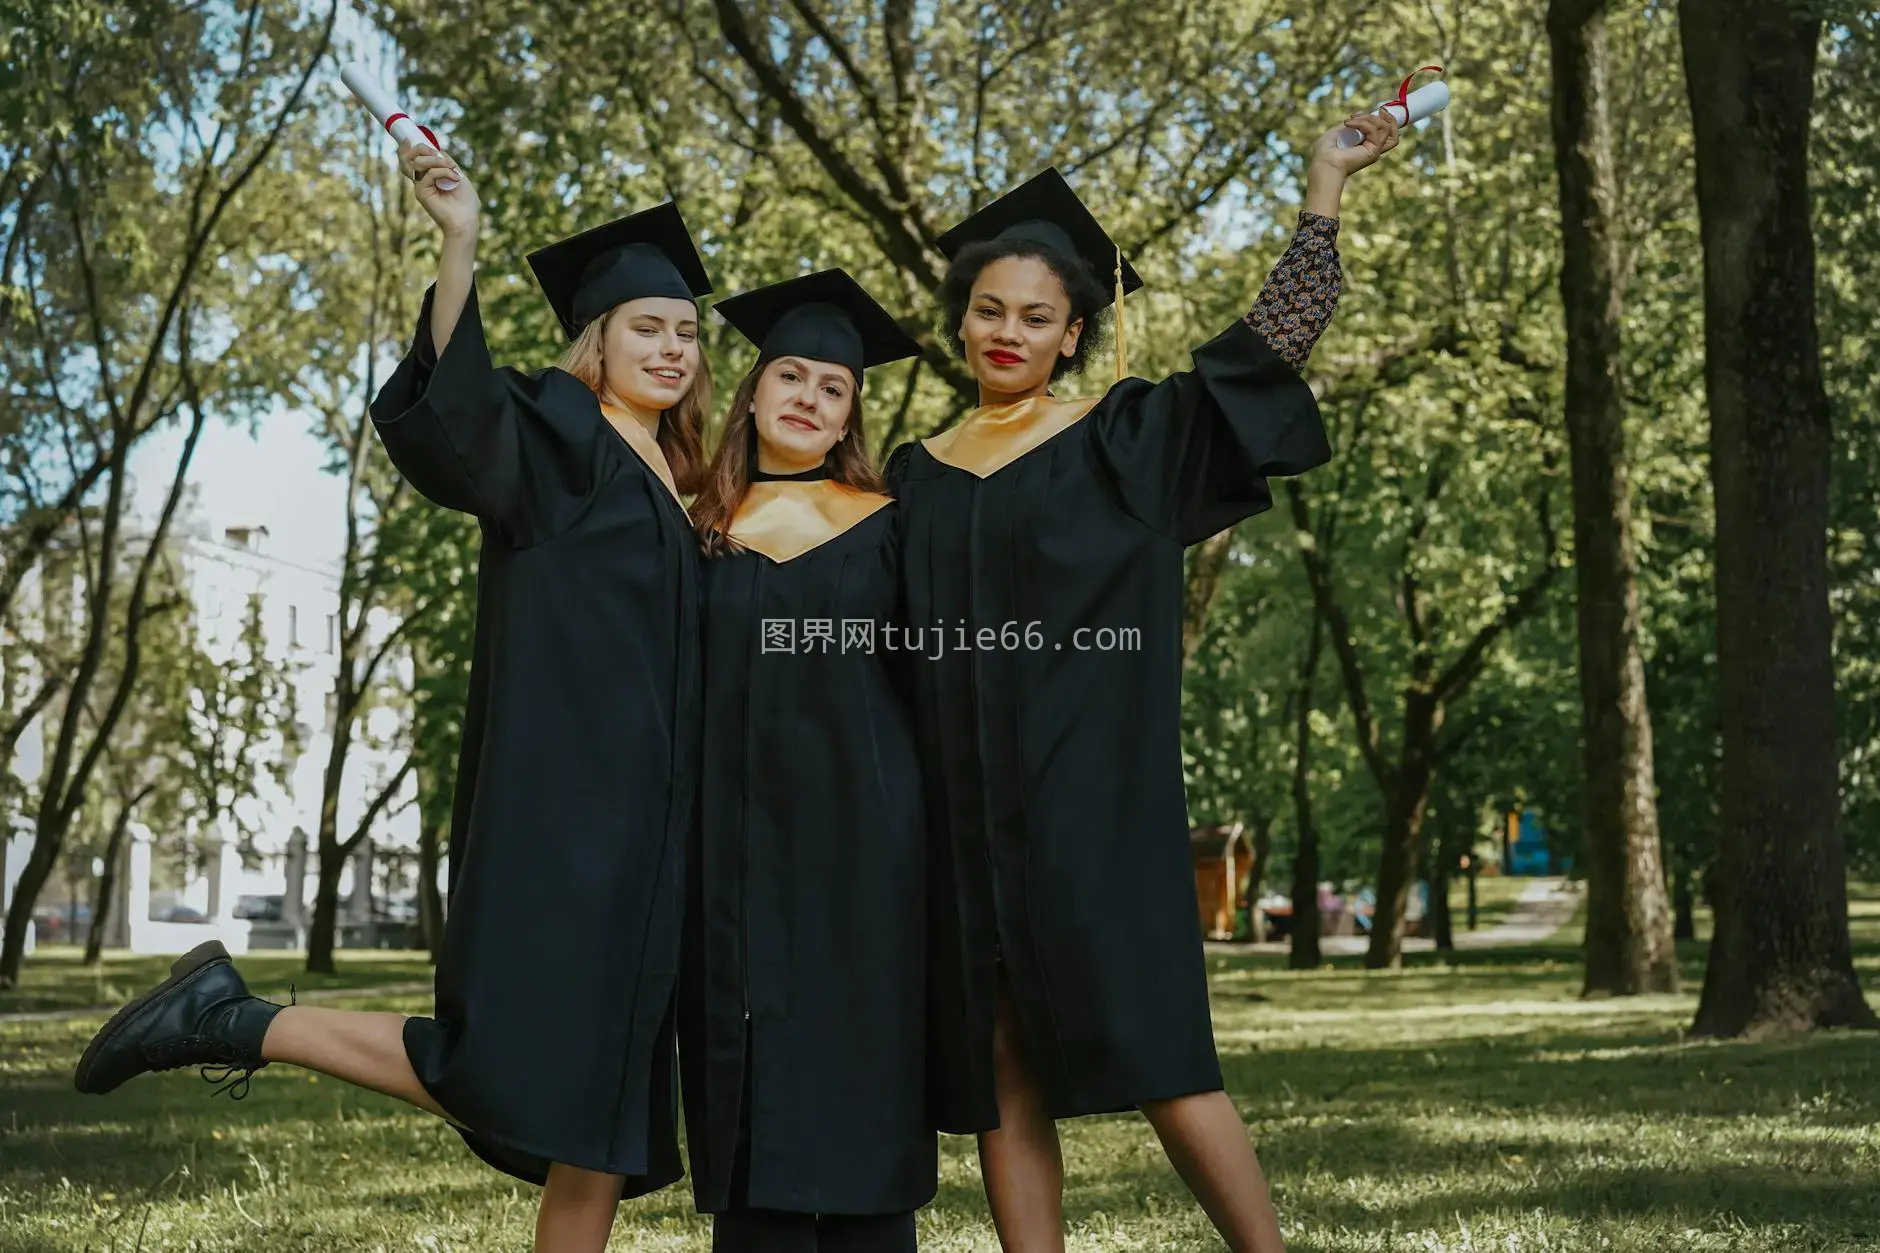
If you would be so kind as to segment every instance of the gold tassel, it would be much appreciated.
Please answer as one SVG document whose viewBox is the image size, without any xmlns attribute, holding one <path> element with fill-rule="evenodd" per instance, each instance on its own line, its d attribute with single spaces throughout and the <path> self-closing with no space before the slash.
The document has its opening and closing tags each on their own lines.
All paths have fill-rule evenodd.
<svg viewBox="0 0 1880 1253">
<path fill-rule="evenodd" d="M 1115 329 L 1116 359 L 1116 380 L 1120 382 L 1128 377 L 1126 337 L 1126 323 L 1124 303 L 1124 285 L 1122 259 L 1119 246 L 1116 250 L 1115 281 L 1116 322 Z"/>
</svg>

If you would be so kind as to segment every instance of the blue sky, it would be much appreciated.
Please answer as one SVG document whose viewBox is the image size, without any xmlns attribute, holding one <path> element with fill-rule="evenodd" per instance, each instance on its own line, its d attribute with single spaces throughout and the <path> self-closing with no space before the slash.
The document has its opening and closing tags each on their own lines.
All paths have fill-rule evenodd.
<svg viewBox="0 0 1880 1253">
<path fill-rule="evenodd" d="M 338 561 L 344 545 L 344 481 L 340 476 L 321 472 L 329 455 L 302 415 L 282 410 L 260 421 L 255 428 L 216 425 L 204 430 L 188 473 L 198 515 L 208 524 L 211 535 L 219 536 L 225 527 L 263 525 L 269 527 L 268 554 L 301 564 L 332 564 Z M 133 507 L 141 517 L 153 519 L 160 509 L 183 441 L 181 428 L 169 428 L 149 434 L 132 452 L 131 467 L 135 480 Z"/>
</svg>

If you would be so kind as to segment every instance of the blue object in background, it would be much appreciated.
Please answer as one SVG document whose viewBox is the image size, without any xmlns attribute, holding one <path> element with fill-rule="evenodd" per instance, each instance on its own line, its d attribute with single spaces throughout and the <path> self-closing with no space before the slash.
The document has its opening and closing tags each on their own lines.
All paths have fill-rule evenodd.
<svg viewBox="0 0 1880 1253">
<path fill-rule="evenodd" d="M 1519 816 L 1515 841 L 1508 848 L 1508 858 L 1504 872 L 1513 875 L 1542 875 L 1566 873 L 1571 869 L 1571 858 L 1555 857 L 1547 830 L 1533 810 L 1523 810 Z"/>
</svg>

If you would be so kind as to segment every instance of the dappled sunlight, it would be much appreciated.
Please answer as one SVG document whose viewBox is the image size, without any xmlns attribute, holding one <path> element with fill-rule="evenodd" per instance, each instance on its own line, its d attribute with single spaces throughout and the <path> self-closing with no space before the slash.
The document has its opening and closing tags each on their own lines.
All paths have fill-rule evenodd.
<svg viewBox="0 0 1880 1253">
<path fill-rule="evenodd" d="M 1213 1004 L 1224 1074 L 1273 1180 L 1291 1249 L 1313 1253 L 1419 1250 L 1731 1250 L 1880 1248 L 1880 1057 L 1870 1036 L 1841 1032 L 1763 1043 L 1685 1041 L 1695 994 L 1582 1002 L 1577 969 L 1539 956 L 1550 949 L 1381 976 L 1352 968 L 1290 973 L 1231 958 L 1213 963 Z M 0 1076 L 7 1088 L 0 1128 L 0 1247 L 81 1253 L 145 1227 L 144 1249 L 473 1250 L 527 1245 L 536 1193 L 478 1164 L 449 1130 L 390 1101 L 283 1067 L 268 1068 L 241 1105 L 216 1098 L 190 1073 L 136 1081 L 106 1101 L 72 1093 L 69 1067 L 101 1015 L 0 1023 Z M 1066 1220 L 1070 1251 L 1215 1249 L 1220 1245 L 1138 1114 L 1065 1123 Z M 920 1218 L 922 1248 L 937 1253 L 992 1253 L 973 1139 L 942 1136 L 939 1196 Z M 623 1205 L 615 1247 L 705 1253 L 710 1231 L 684 1185 Z M 362 990 L 343 1004 L 420 1007 L 423 998 Z M 394 961 L 376 969 L 393 986 L 409 977 Z"/>
</svg>

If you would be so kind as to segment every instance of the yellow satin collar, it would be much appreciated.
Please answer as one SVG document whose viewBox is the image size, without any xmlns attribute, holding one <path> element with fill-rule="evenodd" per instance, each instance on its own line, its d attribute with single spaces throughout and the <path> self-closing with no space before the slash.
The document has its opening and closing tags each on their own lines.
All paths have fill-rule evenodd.
<svg viewBox="0 0 1880 1253">
<path fill-rule="evenodd" d="M 600 406 L 603 414 L 633 452 L 652 470 L 683 509 L 684 505 L 666 458 L 655 437 L 647 432 L 643 424 L 629 412 L 603 402 Z"/>
<path fill-rule="evenodd" d="M 1006 404 L 976 408 L 958 424 L 922 441 L 929 454 L 939 461 L 984 478 L 1016 460 L 1085 417 L 1101 398 L 1062 400 L 1046 395 Z"/>
<path fill-rule="evenodd" d="M 891 497 L 862 491 L 831 480 L 804 481 L 762 481 L 751 484 L 727 532 L 733 541 L 783 564 L 837 537 L 890 503 Z"/>
</svg>

